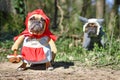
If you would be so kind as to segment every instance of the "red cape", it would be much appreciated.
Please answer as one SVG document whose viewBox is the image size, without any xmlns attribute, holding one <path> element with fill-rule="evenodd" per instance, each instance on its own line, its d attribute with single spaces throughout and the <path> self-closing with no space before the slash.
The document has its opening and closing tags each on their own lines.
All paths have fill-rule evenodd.
<svg viewBox="0 0 120 80">
<path fill-rule="evenodd" d="M 20 35 L 31 36 L 31 37 L 40 38 L 44 36 L 47 36 L 53 40 L 56 41 L 57 37 L 50 32 L 49 27 L 50 20 L 45 14 L 42 9 L 37 9 L 33 11 L 28 13 L 27 17 L 26 18 L 25 23 L 26 29 L 19 35 L 15 37 L 14 36 L 14 40 L 17 40 Z M 28 21 L 31 16 L 35 14 L 40 14 L 45 20 L 46 24 L 45 31 L 44 30 L 43 34 L 39 35 L 36 36 L 29 33 L 28 26 Z"/>
</svg>

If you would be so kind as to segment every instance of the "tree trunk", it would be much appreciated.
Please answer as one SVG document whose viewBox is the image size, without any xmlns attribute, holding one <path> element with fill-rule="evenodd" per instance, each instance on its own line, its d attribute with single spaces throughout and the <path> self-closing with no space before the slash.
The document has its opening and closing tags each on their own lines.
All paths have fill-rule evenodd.
<svg viewBox="0 0 120 80">
<path fill-rule="evenodd" d="M 112 9 L 110 13 L 110 17 L 108 25 L 108 29 L 110 36 L 112 31 L 114 34 L 119 33 L 119 21 L 118 17 L 119 19 L 118 15 L 119 17 L 118 12 L 118 5 L 116 3 L 116 1 L 115 1 Z"/>
<path fill-rule="evenodd" d="M 14 10 L 12 6 L 12 1 L 10 0 L 0 0 L 0 11 L 7 12 L 7 13 L 12 12 L 14 12 Z"/>
<path fill-rule="evenodd" d="M 104 16 L 105 11 L 104 13 L 105 9 L 104 11 L 105 8 L 105 0 L 97 0 L 96 3 L 96 18 L 103 18 Z"/>
<path fill-rule="evenodd" d="M 86 13 L 87 15 L 87 10 L 89 6 L 88 2 L 90 1 L 86 0 L 83 0 L 83 3 L 80 15 L 84 17 L 85 17 Z"/>
<path fill-rule="evenodd" d="M 58 15 L 57 17 L 58 13 L 58 9 L 57 4 L 58 4 L 58 0 L 54 0 L 54 11 L 55 9 L 54 16 L 54 24 L 53 29 L 56 29 L 57 27 L 57 19 Z"/>
</svg>

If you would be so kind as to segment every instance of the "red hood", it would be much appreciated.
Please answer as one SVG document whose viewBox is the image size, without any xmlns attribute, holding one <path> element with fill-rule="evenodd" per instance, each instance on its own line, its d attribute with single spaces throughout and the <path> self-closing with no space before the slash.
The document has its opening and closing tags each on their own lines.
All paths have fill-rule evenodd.
<svg viewBox="0 0 120 80">
<path fill-rule="evenodd" d="M 28 13 L 27 17 L 26 18 L 25 23 L 26 29 L 19 35 L 14 38 L 14 40 L 18 40 L 16 39 L 21 35 L 29 36 L 37 38 L 40 38 L 44 36 L 47 36 L 55 41 L 57 39 L 55 35 L 54 35 L 50 32 L 49 27 L 50 20 L 45 14 L 43 11 L 44 10 L 38 9 L 37 9 L 33 11 Z M 32 15 L 36 14 L 41 15 L 44 19 L 46 23 L 45 32 L 44 30 L 43 34 L 36 36 L 33 35 L 29 33 L 28 27 L 28 23 L 29 19 Z"/>
</svg>

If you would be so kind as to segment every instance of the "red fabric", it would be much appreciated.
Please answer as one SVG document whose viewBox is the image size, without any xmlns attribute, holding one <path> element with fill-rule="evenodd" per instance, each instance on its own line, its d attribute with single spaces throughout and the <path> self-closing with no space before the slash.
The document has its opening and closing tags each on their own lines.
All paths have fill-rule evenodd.
<svg viewBox="0 0 120 80">
<path fill-rule="evenodd" d="M 17 40 L 20 35 L 30 36 L 31 37 L 40 38 L 44 36 L 47 36 L 55 41 L 56 41 L 57 37 L 50 32 L 49 27 L 50 20 L 45 14 L 42 9 L 37 9 L 33 11 L 28 13 L 27 17 L 26 18 L 25 23 L 26 29 L 19 35 L 15 37 L 14 36 L 14 40 Z M 33 35 L 29 33 L 28 28 L 28 21 L 31 16 L 35 14 L 39 14 L 44 18 L 46 23 L 46 27 L 44 33 L 40 35 Z"/>
<path fill-rule="evenodd" d="M 35 62 L 37 61 L 41 61 L 46 59 L 46 55 L 44 53 L 43 48 L 35 48 L 25 47 L 25 45 L 22 49 L 22 55 L 23 59 Z"/>
</svg>

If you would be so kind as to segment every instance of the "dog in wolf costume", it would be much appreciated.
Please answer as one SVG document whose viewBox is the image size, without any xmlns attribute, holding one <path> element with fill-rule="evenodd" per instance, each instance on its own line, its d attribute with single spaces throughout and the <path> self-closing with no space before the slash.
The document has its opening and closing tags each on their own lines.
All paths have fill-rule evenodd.
<svg viewBox="0 0 120 80">
<path fill-rule="evenodd" d="M 95 42 L 97 44 L 98 44 L 99 47 L 102 47 L 100 46 L 104 47 L 105 45 L 105 39 L 104 41 L 105 34 L 102 28 L 102 24 L 104 20 L 105 19 L 100 19 L 92 18 L 88 19 L 80 16 L 79 19 L 84 23 L 83 28 L 84 35 L 83 40 L 83 44 L 82 45 L 85 49 L 89 50 L 93 50 Z"/>
<path fill-rule="evenodd" d="M 46 69 L 50 70 L 54 69 L 53 68 L 51 64 L 51 61 L 54 61 L 55 55 L 55 54 L 57 51 L 54 41 L 56 41 L 57 37 L 53 34 L 50 32 L 49 28 L 49 24 L 50 20 L 43 11 L 42 9 L 37 9 L 33 11 L 28 13 L 27 17 L 26 18 L 25 23 L 26 29 L 19 35 L 15 37 L 14 38 L 15 42 L 12 47 L 11 49 L 14 51 L 14 50 L 18 50 L 19 46 L 22 44 L 21 50 L 21 54 L 23 63 L 19 68 L 18 66 L 18 70 L 25 70 L 26 68 L 27 63 L 35 64 L 46 63 Z"/>
</svg>

